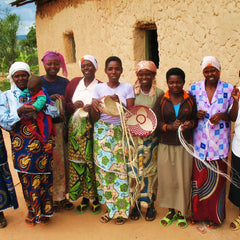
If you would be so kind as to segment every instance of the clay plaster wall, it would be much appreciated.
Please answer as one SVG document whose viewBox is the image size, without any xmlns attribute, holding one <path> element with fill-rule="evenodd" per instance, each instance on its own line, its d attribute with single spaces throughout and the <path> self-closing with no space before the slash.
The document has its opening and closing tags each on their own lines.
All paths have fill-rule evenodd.
<svg viewBox="0 0 240 240">
<path fill-rule="evenodd" d="M 80 59 L 84 54 L 90 54 L 95 56 L 99 63 L 99 69 L 96 74 L 97 78 L 103 81 L 107 81 L 104 71 L 104 63 L 106 58 L 111 55 L 117 55 L 122 59 L 124 71 L 120 81 L 135 83 L 135 67 L 137 62 L 145 58 L 144 49 L 144 33 L 137 27 L 150 23 L 155 23 L 157 27 L 159 49 L 160 65 L 157 75 L 158 86 L 166 90 L 165 74 L 168 69 L 176 66 L 182 68 L 186 74 L 186 90 L 192 82 L 203 79 L 200 67 L 200 62 L 205 55 L 214 55 L 220 60 L 222 67 L 221 79 L 234 84 L 239 84 L 240 56 L 237 52 L 240 48 L 240 2 L 227 0 L 189 0 L 185 1 L 181 0 L 111 0 L 58 0 L 37 8 L 36 23 L 39 60 L 46 50 L 56 50 L 67 56 L 69 50 L 64 43 L 64 34 L 73 32 L 76 45 L 76 60 Z M 69 79 L 82 75 L 77 61 L 73 63 L 67 63 Z M 40 74 L 45 72 L 40 62 Z"/>
</svg>

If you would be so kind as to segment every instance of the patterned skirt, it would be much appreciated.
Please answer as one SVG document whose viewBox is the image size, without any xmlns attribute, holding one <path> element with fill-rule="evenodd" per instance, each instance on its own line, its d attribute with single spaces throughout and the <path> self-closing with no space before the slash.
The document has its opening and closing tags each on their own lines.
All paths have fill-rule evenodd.
<svg viewBox="0 0 240 240">
<path fill-rule="evenodd" d="M 15 209 L 19 208 L 18 207 L 18 204 L 16 195 L 13 183 L 12 178 L 7 161 L 7 154 L 1 128 L 0 131 L 0 212 L 11 207 Z"/>
<path fill-rule="evenodd" d="M 94 131 L 94 157 L 96 172 L 97 189 L 99 197 L 100 202 L 106 205 L 108 209 L 109 217 L 114 219 L 118 217 L 128 218 L 129 214 L 130 207 L 130 203 L 129 186 L 127 173 L 126 158 L 123 156 L 126 156 L 126 152 L 123 152 L 122 129 L 121 124 L 113 124 L 104 122 L 100 120 L 95 124 Z"/>
<path fill-rule="evenodd" d="M 16 195 L 13 183 L 11 174 L 7 163 L 0 165 L 0 212 L 4 210 L 12 207 L 15 209 L 19 208 L 18 207 L 18 204 Z"/>
<path fill-rule="evenodd" d="M 53 214 L 53 182 L 53 178 L 52 174 L 27 174 L 19 172 L 18 171 L 18 175 L 22 186 L 23 193 L 27 207 L 29 212 L 33 212 L 35 215 L 35 219 L 38 224 L 40 221 L 40 217 L 42 216 L 51 217 Z"/>
<path fill-rule="evenodd" d="M 93 200 L 97 197 L 96 181 L 94 165 L 93 154 L 93 128 L 91 123 L 88 118 L 81 118 L 77 125 L 70 119 L 69 126 L 68 149 L 69 171 L 69 193 L 70 199 L 74 201 L 80 198 L 80 197 L 84 197 Z"/>
<path fill-rule="evenodd" d="M 193 176 L 192 189 L 193 193 L 192 206 L 192 219 L 196 221 L 213 221 L 214 223 L 221 224 L 225 218 L 225 206 L 226 184 L 226 178 L 205 166 L 205 165 L 202 161 L 195 159 L 193 169 Z M 224 162 L 228 159 L 218 160 L 208 161 L 208 163 L 212 167 L 218 171 L 225 173 L 227 172 L 227 164 Z"/>
<path fill-rule="evenodd" d="M 128 168 L 129 181 L 132 204 L 137 201 L 140 201 L 142 205 L 146 205 L 147 208 L 152 202 L 156 200 L 157 186 L 157 157 L 158 145 L 157 138 L 155 134 L 150 135 L 145 137 L 135 137 L 133 138 L 135 145 L 137 149 L 137 161 L 130 165 Z"/>
</svg>

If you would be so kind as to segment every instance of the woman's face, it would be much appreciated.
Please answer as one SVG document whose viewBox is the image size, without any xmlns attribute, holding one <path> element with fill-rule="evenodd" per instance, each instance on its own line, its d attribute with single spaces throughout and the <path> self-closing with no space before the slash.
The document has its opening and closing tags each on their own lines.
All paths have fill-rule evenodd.
<svg viewBox="0 0 240 240">
<path fill-rule="evenodd" d="M 155 73 L 154 73 L 149 70 L 143 69 L 144 70 L 140 70 L 137 74 L 137 77 L 140 83 L 141 87 L 146 86 L 146 87 L 150 87 L 152 86 L 152 82 L 155 76 Z"/>
<path fill-rule="evenodd" d="M 95 78 L 95 74 L 96 70 L 92 62 L 88 60 L 84 60 L 81 64 L 81 70 L 85 78 L 89 79 L 93 79 Z"/>
<path fill-rule="evenodd" d="M 170 77 L 168 79 L 167 83 L 169 90 L 170 93 L 173 94 L 177 94 L 182 92 L 184 84 L 184 82 L 181 76 L 175 75 L 170 75 Z"/>
<path fill-rule="evenodd" d="M 110 82 L 114 84 L 119 83 L 119 79 L 123 71 L 123 70 L 119 62 L 115 61 L 110 61 L 107 66 L 107 68 L 105 68 L 105 73 L 107 74 L 109 81 Z"/>
<path fill-rule="evenodd" d="M 29 74 L 25 71 L 18 71 L 14 73 L 12 77 L 14 82 L 19 89 L 24 90 L 27 88 L 27 84 L 29 76 Z"/>
<path fill-rule="evenodd" d="M 218 82 L 219 77 L 220 75 L 219 76 L 219 72 L 215 67 L 209 66 L 211 67 L 207 67 L 203 70 L 203 74 L 206 80 L 209 81 L 214 82 Z"/>
<path fill-rule="evenodd" d="M 61 66 L 60 65 L 60 61 L 57 59 L 51 59 L 47 61 L 44 65 L 45 70 L 47 74 L 47 75 L 52 76 L 53 76 L 57 75 L 59 71 Z"/>
</svg>

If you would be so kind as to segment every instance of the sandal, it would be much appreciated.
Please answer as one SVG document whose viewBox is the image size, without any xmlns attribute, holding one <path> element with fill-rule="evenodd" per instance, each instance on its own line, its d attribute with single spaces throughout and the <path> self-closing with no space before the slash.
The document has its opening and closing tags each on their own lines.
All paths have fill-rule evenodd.
<svg viewBox="0 0 240 240">
<path fill-rule="evenodd" d="M 61 205 L 59 201 L 54 201 L 53 204 L 53 209 L 55 213 L 60 211 L 61 209 Z"/>
<path fill-rule="evenodd" d="M 43 225 L 48 225 L 50 222 L 50 218 L 48 217 L 40 217 L 40 224 Z"/>
<path fill-rule="evenodd" d="M 90 214 L 95 214 L 93 215 L 98 214 L 101 212 L 101 204 L 98 202 L 93 202 Z"/>
<path fill-rule="evenodd" d="M 190 218 L 187 220 L 188 224 L 192 226 L 196 224 L 196 221 Z"/>
<path fill-rule="evenodd" d="M 211 221 L 210 221 L 208 225 L 207 224 L 207 228 L 212 229 L 212 230 L 216 229 L 221 225 L 216 223 L 215 223 Z"/>
<path fill-rule="evenodd" d="M 172 222 L 178 219 L 178 216 L 175 212 L 174 215 L 172 211 L 169 211 L 165 217 L 161 219 L 159 223 L 161 224 L 159 225 L 165 226 L 163 227 L 168 226 L 172 223 Z M 165 221 L 167 224 L 162 223 L 162 221 Z M 171 216 L 172 216 L 172 218 L 168 218 Z"/>
<path fill-rule="evenodd" d="M 238 216 L 230 225 L 230 229 L 234 231 L 239 229 L 240 227 L 240 216 Z"/>
<path fill-rule="evenodd" d="M 186 221 L 185 217 L 181 216 L 179 216 L 183 218 L 179 218 L 178 217 L 177 222 L 176 224 L 178 228 L 183 229 L 187 227 L 188 225 L 187 221 Z"/>
<path fill-rule="evenodd" d="M 151 207 L 148 207 L 145 218 L 146 221 L 151 221 L 155 220 L 157 212 L 155 209 L 153 205 L 149 206 Z"/>
<path fill-rule="evenodd" d="M 140 216 L 140 211 L 141 207 L 140 202 L 137 207 L 137 204 L 135 205 L 131 212 L 129 216 L 130 218 L 130 219 L 135 221 L 139 220 Z"/>
<path fill-rule="evenodd" d="M 0 212 L 0 228 L 3 228 L 7 226 L 7 222 L 5 217 L 3 213 L 4 212 Z"/>
<path fill-rule="evenodd" d="M 26 226 L 27 225 L 31 227 L 35 226 L 36 224 L 35 217 L 34 213 L 30 212 L 28 212 L 28 214 L 26 218 L 25 219 Z"/>
<path fill-rule="evenodd" d="M 122 217 L 117 217 L 114 221 L 116 225 L 123 225 L 126 221 L 126 219 Z"/>
<path fill-rule="evenodd" d="M 69 200 L 65 199 L 61 201 L 60 202 L 61 209 L 62 208 L 65 210 L 72 210 L 74 207 L 73 203 L 69 202 Z"/>
<path fill-rule="evenodd" d="M 111 219 L 109 216 L 108 212 L 107 211 L 105 214 L 101 216 L 100 221 L 100 222 L 105 223 L 107 223 L 112 220 Z"/>
</svg>

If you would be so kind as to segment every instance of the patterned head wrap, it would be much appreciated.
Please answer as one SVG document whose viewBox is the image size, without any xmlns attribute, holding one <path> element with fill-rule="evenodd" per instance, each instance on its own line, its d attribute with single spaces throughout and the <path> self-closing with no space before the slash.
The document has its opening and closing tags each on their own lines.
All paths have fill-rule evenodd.
<svg viewBox="0 0 240 240">
<path fill-rule="evenodd" d="M 60 65 L 62 68 L 62 73 L 66 78 L 68 75 L 67 70 L 64 58 L 62 54 L 58 52 L 54 51 L 47 51 L 44 55 L 42 59 L 41 60 L 45 66 L 46 62 L 47 64 L 47 61 L 54 59 L 56 59 L 60 61 Z"/>
<path fill-rule="evenodd" d="M 98 67 L 98 63 L 95 57 L 91 55 L 84 55 L 79 61 L 79 65 L 81 69 L 81 65 L 84 60 L 87 60 L 91 62 L 94 66 L 97 71 Z"/>
<path fill-rule="evenodd" d="M 219 72 L 221 71 L 221 67 L 220 63 L 217 58 L 216 58 L 212 56 L 205 56 L 202 61 L 200 65 L 201 65 L 202 72 L 206 67 L 215 67 Z"/>
<path fill-rule="evenodd" d="M 12 64 L 9 70 L 9 75 L 7 77 L 10 81 L 11 86 L 11 90 L 13 90 L 16 86 L 16 84 L 14 82 L 13 78 L 12 78 L 14 74 L 18 71 L 24 71 L 28 73 L 30 77 L 31 73 L 30 68 L 28 64 L 24 62 L 16 62 Z"/>
<path fill-rule="evenodd" d="M 154 73 L 156 77 L 157 68 L 154 62 L 146 60 L 139 62 L 136 67 L 136 76 L 140 70 L 148 70 Z M 156 79 L 155 76 L 152 82 L 152 85 L 149 94 L 149 96 L 151 96 L 155 95 L 156 91 Z M 134 85 L 134 90 L 136 95 L 140 94 L 141 88 L 141 86 L 139 80 L 137 79 Z"/>
</svg>

